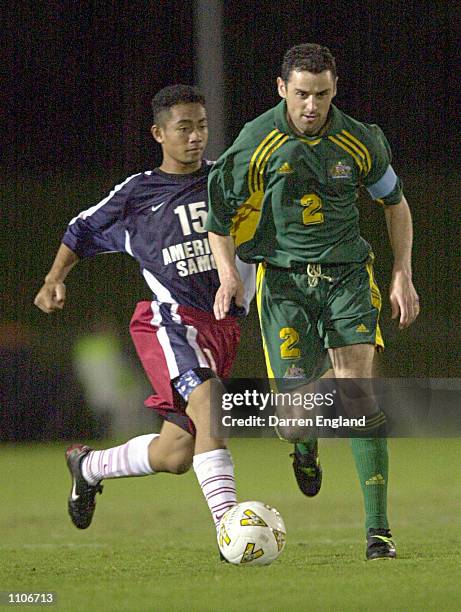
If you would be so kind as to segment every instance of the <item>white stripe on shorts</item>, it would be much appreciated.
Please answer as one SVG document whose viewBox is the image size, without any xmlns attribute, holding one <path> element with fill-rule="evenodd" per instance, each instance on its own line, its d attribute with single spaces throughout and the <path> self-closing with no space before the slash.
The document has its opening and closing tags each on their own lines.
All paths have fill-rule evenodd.
<svg viewBox="0 0 461 612">
<path fill-rule="evenodd" d="M 187 335 L 187 339 L 189 344 L 194 351 L 196 355 L 200 367 L 210 368 L 210 364 L 207 359 L 205 355 L 199 345 L 197 341 L 197 337 L 198 333 L 197 329 L 190 325 L 186 325 Z"/>
</svg>

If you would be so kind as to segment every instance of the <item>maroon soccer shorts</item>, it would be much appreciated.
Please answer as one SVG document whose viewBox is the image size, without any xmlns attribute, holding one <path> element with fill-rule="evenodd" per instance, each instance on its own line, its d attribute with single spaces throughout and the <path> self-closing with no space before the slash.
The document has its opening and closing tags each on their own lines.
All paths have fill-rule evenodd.
<svg viewBox="0 0 461 612">
<path fill-rule="evenodd" d="M 218 322 L 213 314 L 189 307 L 155 302 L 143 301 L 137 304 L 130 325 L 130 333 L 142 364 L 155 392 L 145 400 L 145 405 L 155 410 L 166 420 L 174 423 L 191 433 L 195 432 L 192 422 L 185 414 L 185 401 L 173 387 L 171 381 L 194 368 L 211 368 L 217 376 L 225 378 L 229 376 L 235 358 L 240 337 L 240 327 L 236 318 L 232 316 Z"/>
</svg>

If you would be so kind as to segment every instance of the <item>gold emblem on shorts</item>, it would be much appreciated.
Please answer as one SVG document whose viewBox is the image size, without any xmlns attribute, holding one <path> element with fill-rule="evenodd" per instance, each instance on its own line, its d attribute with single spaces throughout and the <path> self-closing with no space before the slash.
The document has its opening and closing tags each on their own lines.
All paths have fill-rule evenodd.
<svg viewBox="0 0 461 612">
<path fill-rule="evenodd" d="M 304 369 L 293 364 L 287 368 L 283 378 L 303 378 L 306 376 L 305 371 Z"/>
<path fill-rule="evenodd" d="M 356 327 L 356 332 L 363 333 L 369 333 L 369 329 L 362 323 Z"/>
</svg>

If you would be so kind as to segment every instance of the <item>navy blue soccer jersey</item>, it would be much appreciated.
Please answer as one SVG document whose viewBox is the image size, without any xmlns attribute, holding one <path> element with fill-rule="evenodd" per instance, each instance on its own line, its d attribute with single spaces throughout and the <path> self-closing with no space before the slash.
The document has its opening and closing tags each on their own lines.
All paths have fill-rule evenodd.
<svg viewBox="0 0 461 612">
<path fill-rule="evenodd" d="M 207 181 L 212 162 L 204 161 L 200 170 L 190 174 L 169 174 L 157 169 L 133 175 L 114 188 L 109 195 L 93 207 L 83 211 L 70 222 L 62 242 L 81 258 L 89 257 L 104 252 L 125 252 L 135 258 L 141 267 L 141 272 L 153 294 L 153 299 L 160 303 L 179 304 L 196 308 L 209 312 L 213 310 L 214 296 L 220 284 L 205 228 L 205 223 L 208 211 Z M 254 268 L 238 261 L 238 266 L 246 287 L 245 306 L 246 312 L 254 292 Z M 234 307 L 229 314 L 241 314 Z"/>
</svg>

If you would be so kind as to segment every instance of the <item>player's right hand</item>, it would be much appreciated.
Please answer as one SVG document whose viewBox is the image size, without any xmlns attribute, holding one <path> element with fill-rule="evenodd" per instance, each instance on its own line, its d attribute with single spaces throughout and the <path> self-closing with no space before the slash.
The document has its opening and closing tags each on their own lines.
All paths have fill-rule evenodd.
<svg viewBox="0 0 461 612">
<path fill-rule="evenodd" d="M 65 304 L 66 290 L 64 283 L 60 282 L 45 282 L 44 284 L 35 297 L 34 304 L 44 312 L 48 314 L 58 310 L 62 310 Z"/>
<path fill-rule="evenodd" d="M 232 298 L 235 298 L 235 304 L 239 307 L 243 305 L 243 301 L 245 288 L 243 283 L 239 277 L 233 277 L 223 280 L 216 294 L 213 308 L 215 317 L 218 320 L 224 319 L 227 315 L 229 311 Z"/>
</svg>

